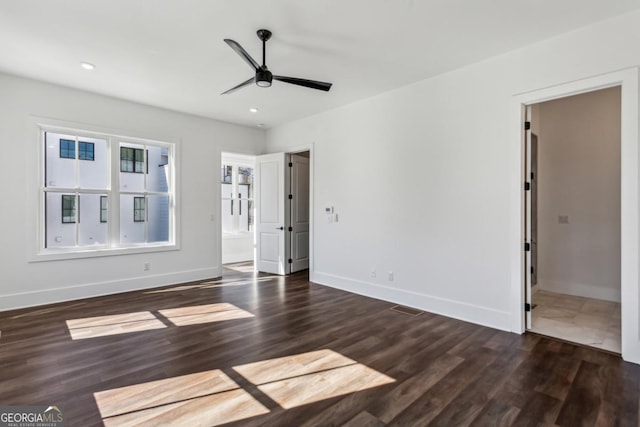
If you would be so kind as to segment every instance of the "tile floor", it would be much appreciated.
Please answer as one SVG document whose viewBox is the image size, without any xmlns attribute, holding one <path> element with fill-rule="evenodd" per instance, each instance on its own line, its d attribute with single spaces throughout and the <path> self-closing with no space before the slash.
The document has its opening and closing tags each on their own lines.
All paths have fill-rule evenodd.
<svg viewBox="0 0 640 427">
<path fill-rule="evenodd" d="M 545 335 L 618 353 L 621 353 L 621 332 L 620 303 L 555 293 L 541 290 L 536 290 L 532 296 L 532 302 L 535 307 L 532 311 L 532 326 L 531 331 Z"/>
</svg>

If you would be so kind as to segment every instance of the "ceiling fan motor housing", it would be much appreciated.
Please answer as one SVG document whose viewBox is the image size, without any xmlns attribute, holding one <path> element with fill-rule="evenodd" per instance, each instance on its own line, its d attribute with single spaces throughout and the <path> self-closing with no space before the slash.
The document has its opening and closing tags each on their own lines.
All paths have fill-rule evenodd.
<svg viewBox="0 0 640 427">
<path fill-rule="evenodd" d="M 256 72 L 255 81 L 258 86 L 263 87 L 270 87 L 272 84 L 273 76 L 271 72 L 269 70 L 261 68 L 261 69 L 257 70 Z"/>
<path fill-rule="evenodd" d="M 332 85 L 331 83 L 324 82 L 278 75 L 274 76 L 268 69 L 266 65 L 266 43 L 272 36 L 271 30 L 261 29 L 256 32 L 258 37 L 262 42 L 262 66 L 250 56 L 242 46 L 233 40 L 224 38 L 224 42 L 228 44 L 255 72 L 255 76 L 222 93 L 221 95 L 230 93 L 254 83 L 260 87 L 266 88 L 271 87 L 273 79 L 286 83 L 305 87 L 325 91 L 329 91 Z"/>
</svg>

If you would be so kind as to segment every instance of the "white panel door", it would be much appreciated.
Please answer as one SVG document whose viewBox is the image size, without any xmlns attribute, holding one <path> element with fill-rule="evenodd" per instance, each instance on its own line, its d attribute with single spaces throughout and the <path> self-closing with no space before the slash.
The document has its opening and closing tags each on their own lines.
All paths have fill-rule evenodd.
<svg viewBox="0 0 640 427">
<path fill-rule="evenodd" d="M 291 210 L 291 258 L 292 260 L 290 272 L 292 273 L 310 268 L 309 267 L 309 178 L 309 158 L 296 154 L 291 155 L 290 166 L 291 177 L 290 181 L 292 199 L 290 200 Z"/>
<path fill-rule="evenodd" d="M 275 153 L 256 157 L 255 181 L 256 223 L 257 270 L 274 274 L 286 274 L 287 260 L 286 256 L 288 244 L 286 237 L 285 226 L 289 216 L 285 206 L 285 190 L 288 186 L 289 175 L 285 173 L 285 153 Z"/>
</svg>

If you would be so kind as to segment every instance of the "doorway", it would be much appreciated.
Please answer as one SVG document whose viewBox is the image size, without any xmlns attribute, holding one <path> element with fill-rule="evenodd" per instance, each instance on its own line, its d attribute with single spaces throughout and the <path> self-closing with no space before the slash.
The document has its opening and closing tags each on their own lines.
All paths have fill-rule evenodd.
<svg viewBox="0 0 640 427">
<path fill-rule="evenodd" d="M 526 259 L 527 281 L 530 285 L 531 299 L 527 330 L 617 353 L 621 353 L 620 260 L 620 134 L 621 93 L 620 86 L 607 88 L 529 105 L 527 109 L 526 168 L 526 218 L 529 249 Z"/>
<path fill-rule="evenodd" d="M 512 331 L 518 333 L 526 332 L 527 315 L 526 308 L 531 302 L 526 270 L 528 252 L 524 251 L 529 235 L 525 234 L 525 192 L 522 187 L 525 174 L 525 113 L 528 105 L 615 86 L 621 86 L 620 191 L 620 238 L 621 338 L 621 356 L 626 361 L 640 364 L 640 290 L 638 278 L 640 274 L 640 235 L 639 231 L 640 215 L 639 180 L 640 172 L 639 149 L 639 71 L 636 66 L 570 82 L 551 84 L 546 87 L 514 95 L 511 112 L 511 134 L 513 143 L 508 146 L 512 167 L 509 172 L 510 180 L 510 209 L 512 221 L 508 225 L 510 232 L 510 282 L 511 296 L 510 311 Z"/>
<path fill-rule="evenodd" d="M 220 212 L 221 234 L 221 257 L 224 268 L 222 272 L 235 271 L 246 272 L 255 270 L 255 205 L 254 200 L 255 180 L 254 176 L 255 162 L 255 156 L 222 152 L 221 157 L 220 194 L 221 208 Z"/>
<path fill-rule="evenodd" d="M 224 275 L 234 271 L 246 272 L 250 271 L 284 275 L 306 270 L 311 267 L 312 255 L 312 148 L 306 148 L 299 151 L 252 156 L 221 152 L 221 256 Z"/>
<path fill-rule="evenodd" d="M 274 153 L 256 157 L 255 179 L 256 183 L 256 267 L 258 271 L 274 274 L 285 275 L 310 268 L 312 260 L 312 160 L 312 150 L 302 150 L 288 153 Z"/>
</svg>

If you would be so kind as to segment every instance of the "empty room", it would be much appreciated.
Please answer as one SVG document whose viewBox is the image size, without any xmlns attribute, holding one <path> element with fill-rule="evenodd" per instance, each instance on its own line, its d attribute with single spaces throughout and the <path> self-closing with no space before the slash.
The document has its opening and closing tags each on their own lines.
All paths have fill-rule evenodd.
<svg viewBox="0 0 640 427">
<path fill-rule="evenodd" d="M 0 141 L 5 165 L 0 172 L 7 193 L 0 211 L 0 425 L 94 426 L 427 426 L 637 426 L 640 422 L 640 167 L 639 134 L 640 0 L 493 1 L 381 0 L 326 1 L 23 0 L 0 2 Z"/>
</svg>

